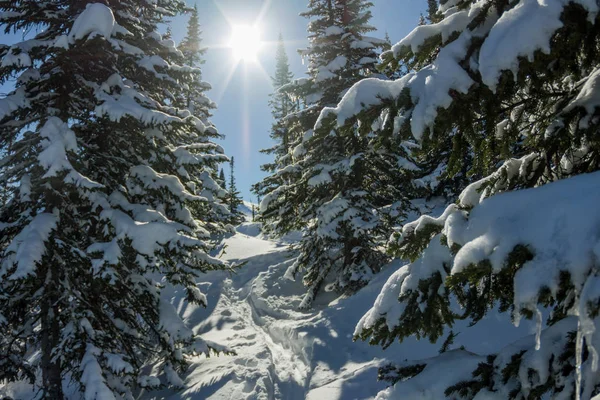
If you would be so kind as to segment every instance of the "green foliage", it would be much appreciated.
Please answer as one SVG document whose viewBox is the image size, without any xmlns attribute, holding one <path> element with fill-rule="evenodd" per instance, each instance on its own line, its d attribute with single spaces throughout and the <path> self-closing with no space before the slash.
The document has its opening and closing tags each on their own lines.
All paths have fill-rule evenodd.
<svg viewBox="0 0 600 400">
<path fill-rule="evenodd" d="M 447 280 L 448 287 L 456 296 L 460 304 L 465 310 L 463 318 L 471 318 L 473 325 L 484 317 L 488 310 L 492 308 L 498 302 L 500 311 L 504 312 L 512 308 L 514 293 L 514 277 L 518 270 L 527 262 L 533 259 L 533 254 L 526 246 L 516 245 L 507 258 L 504 268 L 499 273 L 494 273 L 488 259 L 476 265 L 471 265 L 461 272 L 450 275 Z"/>
<path fill-rule="evenodd" d="M 388 382 L 392 385 L 400 381 L 408 380 L 409 379 L 420 374 L 427 365 L 425 364 L 417 364 L 406 366 L 399 367 L 392 364 L 388 364 L 378 369 L 378 380 Z"/>
<path fill-rule="evenodd" d="M 358 129 L 352 124 L 337 128 L 334 119 L 326 119 L 319 126 L 315 126 L 319 114 L 326 107 L 334 106 L 354 83 L 376 72 L 376 50 L 383 42 L 365 36 L 375 28 L 369 25 L 371 3 L 363 0 L 349 0 L 341 2 L 326 0 L 311 0 L 303 16 L 311 19 L 308 26 L 310 47 L 300 53 L 308 60 L 308 78 L 285 84 L 274 98 L 295 102 L 294 111 L 273 128 L 274 136 L 282 143 L 273 149 L 281 156 L 263 168 L 273 174 L 254 187 L 264 197 L 260 217 L 266 229 L 282 235 L 294 229 L 303 229 L 303 238 L 298 247 L 300 255 L 294 266 L 294 273 L 301 273 L 308 292 L 301 306 L 309 308 L 311 301 L 328 281 L 328 289 L 349 294 L 361 287 L 389 260 L 381 245 L 391 232 L 393 222 L 405 213 L 393 203 L 405 201 L 399 193 L 402 180 L 397 171 L 399 139 L 390 134 L 391 127 L 389 121 L 382 129 L 383 135 L 374 138 L 368 127 L 379 117 L 375 112 L 365 116 L 372 121 Z M 280 57 L 278 64 L 282 65 L 279 84 L 290 78 L 287 73 L 287 58 Z M 274 107 L 276 119 L 284 116 L 283 104 Z M 298 105 L 304 99 L 304 108 Z"/>
<path fill-rule="evenodd" d="M 244 215 L 240 208 L 243 204 L 241 193 L 237 189 L 235 177 L 235 164 L 234 157 L 230 157 L 230 178 L 227 196 L 226 199 L 226 203 L 229 208 L 230 218 L 230 222 L 235 225 L 240 224 L 244 219 Z"/>
<path fill-rule="evenodd" d="M 414 261 L 420 256 L 422 252 L 436 235 L 438 235 L 442 230 L 443 226 L 437 225 L 439 224 L 430 223 L 413 233 L 409 233 L 408 235 L 395 232 L 392 239 L 389 244 L 389 251 L 394 257 L 407 260 Z"/>
<path fill-rule="evenodd" d="M 285 49 L 285 45 L 282 34 L 280 34 L 275 58 L 276 62 L 275 75 L 271 78 L 274 92 L 270 94 L 269 104 L 273 120 L 270 136 L 275 143 L 273 147 L 261 150 L 262 153 L 273 155 L 274 158 L 272 162 L 262 165 L 261 169 L 271 175 L 252 185 L 252 192 L 261 197 L 280 188 L 285 187 L 290 180 L 289 176 L 276 172 L 283 169 L 292 163 L 292 159 L 290 155 L 293 132 L 286 121 L 287 116 L 297 111 L 300 107 L 298 99 L 293 99 L 288 93 L 281 91 L 281 88 L 291 83 L 294 75 L 290 70 L 289 61 Z M 265 230 L 272 230 L 276 232 L 282 232 L 287 229 L 273 223 L 276 218 L 273 214 L 267 211 L 260 219 L 270 223 L 265 225 Z"/>
<path fill-rule="evenodd" d="M 400 318 L 402 323 L 395 326 L 390 331 L 385 317 L 380 319 L 372 326 L 362 330 L 354 339 L 368 340 L 371 345 L 380 345 L 385 348 L 389 347 L 397 339 L 401 341 L 406 337 L 414 336 L 418 339 L 427 338 L 434 344 L 443 334 L 446 326 L 452 326 L 457 316 L 450 309 L 450 300 L 448 290 L 444 287 L 441 275 L 437 273 L 429 278 L 419 282 L 418 290 L 408 292 L 397 299 L 406 306 Z"/>
<path fill-rule="evenodd" d="M 494 390 L 494 371 L 495 373 L 494 362 L 497 356 L 489 355 L 485 363 L 480 363 L 475 371 L 473 371 L 473 380 L 463 381 L 449 387 L 445 391 L 445 395 L 450 398 L 454 395 L 458 395 L 462 398 L 469 399 L 474 398 L 477 393 L 484 389 Z"/>
<path fill-rule="evenodd" d="M 438 4 L 437 0 L 427 0 L 428 10 L 428 19 L 430 23 L 437 23 L 441 21 L 442 20 L 442 16 L 438 13 Z"/>
<path fill-rule="evenodd" d="M 447 352 L 449 349 L 454 343 L 454 339 L 458 336 L 459 333 L 455 333 L 451 330 L 442 345 L 439 351 L 440 354 Z"/>
<path fill-rule="evenodd" d="M 193 66 L 197 66 L 205 63 L 204 56 L 207 49 L 202 47 L 202 43 L 200 26 L 197 6 L 195 3 L 194 7 L 187 10 L 190 16 L 189 18 L 186 36 L 180 44 L 179 47 L 183 54 L 187 65 Z"/>
<path fill-rule="evenodd" d="M 477 62 L 488 36 L 478 33 L 486 30 L 485 25 L 523 2 L 517 1 L 496 1 L 478 2 L 463 0 L 456 3 L 456 10 L 468 10 L 473 18 L 464 32 L 455 31 L 443 39 L 441 35 L 429 36 L 414 53 L 410 46 L 384 51 L 379 69 L 390 75 L 391 70 L 418 73 L 438 60 L 439 54 L 458 39 L 467 39 L 464 53 L 459 55 L 458 64 L 474 83 L 464 94 L 450 89 L 451 102 L 435 110 L 437 116 L 408 154 L 421 173 L 430 172 L 441 166 L 437 188 L 423 196 L 441 195 L 451 200 L 472 182 L 477 182 L 478 192 L 483 199 L 503 192 L 536 187 L 556 180 L 600 170 L 600 108 L 590 109 L 570 106 L 600 62 L 600 20 L 598 16 L 590 16 L 583 6 L 571 3 L 565 5 L 561 17 L 562 26 L 551 37 L 549 51 L 536 51 L 531 58 L 519 57 L 516 73 L 504 70 L 494 90 L 484 83 Z M 578 306 L 576 283 L 566 271 L 561 272 L 556 287 L 540 287 L 534 304 L 515 310 L 515 277 L 535 256 L 535 250 L 526 243 L 519 243 L 511 250 L 499 271 L 493 268 L 489 258 L 453 273 L 449 265 L 426 265 L 433 273 L 422 276 L 417 286 L 399 296 L 401 315 L 396 324 L 382 315 L 372 326 L 364 327 L 355 338 L 386 347 L 409 336 L 437 341 L 458 319 L 469 319 L 475 325 L 491 311 L 510 312 L 513 317 L 535 318 L 539 315 L 536 307 L 550 310 L 547 329 L 561 325 Z M 448 398 L 474 398 L 481 390 L 500 391 L 509 388 L 511 399 L 536 399 L 548 396 L 574 397 L 576 353 L 573 337 L 568 337 L 568 343 L 551 350 L 552 357 L 539 366 L 545 371 L 531 367 L 524 376 L 523 369 L 527 364 L 525 353 L 532 350 L 516 351 L 505 366 L 499 364 L 503 358 L 492 355 L 473 372 L 473 377 L 448 388 L 445 394 Z M 423 218 L 415 229 L 410 225 L 395 233 L 387 246 L 389 254 L 418 264 L 443 230 L 450 231 L 456 221 L 440 221 Z M 417 101 L 406 87 L 387 111 L 386 118 L 403 122 L 394 132 L 406 141 L 414 141 L 410 124 Z M 370 113 L 382 115 L 381 105 L 389 103 L 388 99 L 374 106 L 366 106 L 350 123 L 370 124 Z M 429 1 L 429 23 L 436 23 L 444 20 L 435 1 Z M 452 260 L 461 248 L 461 243 L 448 243 L 447 237 L 441 236 L 441 244 L 448 249 Z M 594 299 L 586 304 L 592 317 L 596 318 L 600 312 L 600 300 Z M 462 204 L 458 200 L 457 209 L 467 220 L 474 204 Z M 449 311 L 452 301 L 463 307 L 460 316 Z M 452 330 L 441 348 L 446 350 L 454 338 Z M 415 265 L 403 266 L 410 274 Z"/>
<path fill-rule="evenodd" d="M 206 305 L 195 281 L 205 272 L 229 268 L 226 263 L 208 256 L 212 246 L 210 235 L 222 231 L 224 223 L 218 210 L 222 205 L 202 197 L 215 189 L 216 166 L 227 159 L 219 146 L 210 141 L 220 135 L 208 121 L 208 104 L 198 101 L 205 89 L 198 69 L 181 68 L 186 61 L 173 45 L 156 34 L 159 24 L 187 9 L 182 1 L 135 2 L 131 0 L 91 2 L 25 0 L 0 2 L 1 18 L 6 30 L 24 32 L 22 41 L 15 40 L 12 47 L 0 45 L 0 57 L 8 61 L 10 52 L 24 53 L 32 60 L 30 65 L 2 63 L 0 80 L 15 85 L 2 99 L 0 122 L 0 182 L 10 188 L 11 201 L 0 203 L 0 382 L 12 382 L 35 378 L 40 390 L 36 398 L 57 400 L 64 399 L 63 382 L 76 381 L 75 390 L 119 398 L 133 398 L 141 382 L 148 381 L 147 389 L 182 385 L 177 376 L 187 368 L 188 355 L 209 352 L 211 348 L 185 327 L 174 333 L 163 321 L 180 322 L 160 300 L 164 286 L 178 286 L 192 304 Z M 68 35 L 78 17 L 89 7 L 95 7 L 99 17 L 115 17 L 117 27 L 109 38 L 93 33 L 77 40 Z M 25 262 L 18 261 L 24 245 L 36 247 Z M 159 62 L 153 67 L 147 67 L 148 58 Z M 121 360 L 123 368 L 116 368 L 114 360 Z"/>
</svg>

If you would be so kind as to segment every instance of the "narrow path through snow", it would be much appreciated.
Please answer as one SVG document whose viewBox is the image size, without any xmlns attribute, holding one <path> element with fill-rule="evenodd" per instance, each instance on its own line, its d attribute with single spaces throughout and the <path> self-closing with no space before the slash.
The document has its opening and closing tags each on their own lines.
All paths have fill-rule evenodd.
<svg viewBox="0 0 600 400">
<path fill-rule="evenodd" d="M 245 262 L 244 266 L 233 275 L 217 272 L 206 275 L 206 283 L 200 285 L 207 295 L 209 303 L 208 309 L 188 306 L 182 299 L 183 295 L 175 293 L 171 301 L 190 326 L 206 340 L 228 346 L 236 352 L 234 356 L 197 357 L 186 377 L 188 388 L 178 393 L 166 391 L 144 399 L 197 400 L 333 400 L 371 399 L 387 385 L 377 381 L 377 369 L 384 363 L 409 359 L 423 359 L 437 354 L 439 348 L 426 342 L 410 339 L 385 351 L 379 347 L 352 341 L 352 334 L 357 321 L 372 305 L 383 284 L 398 267 L 397 263 L 378 274 L 368 286 L 349 298 L 337 298 L 327 294 L 319 297 L 314 309 L 308 312 L 297 311 L 304 293 L 303 284 L 285 279 L 284 274 L 293 261 L 294 254 L 287 250 L 285 243 L 262 238 L 254 225 L 247 223 L 238 228 L 238 233 L 226 240 L 223 258 L 235 262 Z M 458 337 L 468 342 L 472 336 L 466 330 Z M 480 347 L 485 350 L 486 343 L 482 343 Z M 507 336 L 504 332 L 494 334 Z M 499 321 L 490 320 L 493 325 Z"/>
</svg>

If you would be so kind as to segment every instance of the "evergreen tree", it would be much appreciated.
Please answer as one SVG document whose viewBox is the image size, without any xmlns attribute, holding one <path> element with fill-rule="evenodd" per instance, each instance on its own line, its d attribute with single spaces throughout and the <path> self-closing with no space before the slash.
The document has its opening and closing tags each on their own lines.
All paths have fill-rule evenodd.
<svg viewBox="0 0 600 400">
<path fill-rule="evenodd" d="M 262 151 L 267 154 L 274 154 L 275 158 L 275 163 L 262 166 L 262 169 L 267 172 L 273 172 L 277 168 L 287 165 L 289 161 L 287 158 L 289 151 L 290 142 L 285 124 L 284 118 L 296 110 L 296 103 L 285 93 L 280 92 L 279 89 L 292 82 L 293 76 L 289 64 L 282 35 L 280 33 L 276 56 L 276 67 L 275 74 L 272 78 L 272 85 L 275 90 L 270 96 L 269 104 L 274 121 L 270 137 L 278 144 L 273 148 Z"/>
<path fill-rule="evenodd" d="M 194 66 L 200 65 L 205 63 L 204 56 L 207 49 L 202 46 L 201 33 L 197 6 L 195 3 L 194 7 L 188 10 L 190 15 L 188 23 L 187 32 L 186 36 L 180 44 L 179 48 L 182 52 L 187 65 Z"/>
<path fill-rule="evenodd" d="M 278 41 L 277 51 L 275 56 L 276 64 L 275 74 L 272 78 L 272 85 L 275 90 L 275 92 L 270 95 L 271 97 L 269 104 L 272 110 L 272 114 L 275 121 L 280 120 L 295 110 L 295 105 L 289 97 L 283 93 L 280 93 L 278 89 L 292 82 L 293 74 L 290 70 L 289 61 L 285 48 L 285 44 L 282 34 L 280 33 Z M 286 143 L 284 131 L 279 133 L 279 135 L 275 128 L 272 134 L 274 139 L 278 139 L 285 143 Z"/>
<path fill-rule="evenodd" d="M 225 174 L 223 168 L 220 169 L 219 178 L 219 182 L 220 186 L 225 187 L 226 187 L 226 179 Z"/>
<path fill-rule="evenodd" d="M 202 47 L 201 34 L 197 7 L 195 4 L 194 7 L 187 10 L 190 16 L 186 35 L 178 47 L 183 54 L 186 65 L 196 68 L 205 63 L 204 56 L 207 49 Z M 211 89 L 211 85 L 199 79 L 193 82 L 188 95 L 186 108 L 190 110 L 195 115 L 200 118 L 206 123 L 211 116 L 211 110 L 216 109 L 216 104 L 209 99 L 204 93 Z M 215 138 L 219 136 L 215 134 Z"/>
<path fill-rule="evenodd" d="M 274 92 L 270 96 L 269 104 L 274 122 L 272 125 L 270 136 L 275 143 L 273 147 L 266 149 L 260 151 L 263 153 L 273 155 L 274 159 L 271 163 L 265 164 L 261 166 L 262 170 L 270 174 L 266 178 L 252 186 L 251 190 L 259 197 L 280 187 L 286 184 L 285 179 L 275 172 L 284 168 L 291 163 L 290 150 L 290 133 L 285 118 L 290 114 L 298 110 L 298 103 L 287 94 L 279 90 L 292 82 L 293 75 L 290 69 L 288 57 L 285 50 L 285 46 L 283 37 L 280 33 L 276 56 L 276 64 L 275 75 L 271 77 Z"/>
<path fill-rule="evenodd" d="M 243 203 L 241 198 L 240 193 L 237 189 L 236 181 L 235 176 L 235 164 L 234 157 L 230 157 L 230 175 L 229 190 L 227 196 L 227 204 L 229 208 L 230 218 L 231 223 L 236 225 L 244 221 L 244 215 L 240 209 L 240 207 Z"/>
<path fill-rule="evenodd" d="M 225 180 L 219 181 L 218 168 L 220 163 L 227 161 L 227 157 L 224 156 L 222 147 L 213 143 L 214 140 L 223 138 L 209 120 L 212 115 L 212 110 L 216 109 L 216 104 L 206 96 L 206 91 L 211 90 L 211 85 L 201 80 L 201 71 L 198 67 L 204 63 L 204 56 L 206 49 L 201 47 L 199 23 L 197 6 L 187 10 L 190 14 L 187 33 L 178 47 L 183 56 L 188 68 L 193 68 L 197 78 L 190 83 L 186 92 L 187 97 L 181 100 L 177 105 L 190 111 L 193 115 L 201 120 L 207 126 L 203 135 L 194 146 L 199 149 L 204 149 L 211 153 L 218 153 L 218 155 L 210 156 L 198 161 L 193 170 L 188 168 L 189 173 L 200 178 L 203 184 L 200 195 L 208 199 L 196 211 L 198 216 L 209 224 L 210 233 L 218 237 L 226 231 L 226 226 L 231 218 L 226 202 L 227 193 Z"/>
<path fill-rule="evenodd" d="M 166 17 L 185 11 L 183 1 L 142 2 L 130 0 L 97 2 L 20 0 L 0 2 L 1 20 L 7 31 L 28 30 L 36 35 L 0 49 L 2 82 L 16 75 L 15 88 L 0 101 L 0 179 L 10 190 L 10 200 L 0 206 L 0 381 L 30 380 L 41 388 L 39 398 L 63 400 L 62 383 L 71 378 L 86 399 L 132 399 L 134 390 L 184 385 L 178 374 L 185 369 L 188 355 L 208 352 L 211 348 L 186 327 L 171 304 L 160 297 L 163 287 L 176 285 L 184 289 L 190 302 L 204 306 L 206 299 L 196 286 L 196 279 L 205 271 L 228 268 L 226 263 L 208 256 L 210 227 L 195 211 L 205 205 L 202 178 L 193 171 L 207 159 L 224 159 L 219 148 L 208 140 L 213 129 L 186 109 L 187 87 L 199 79 L 199 70 L 182 67 L 185 59 L 170 41 L 164 41 L 155 29 Z"/>
<path fill-rule="evenodd" d="M 369 25 L 371 3 L 363 0 L 314 0 L 309 2 L 309 10 L 301 15 L 310 18 L 309 29 L 310 47 L 300 53 L 308 60 L 309 78 L 291 83 L 280 90 L 294 98 L 305 98 L 307 107 L 286 118 L 293 145 L 289 153 L 293 162 L 276 172 L 277 177 L 286 183 L 267 192 L 261 206 L 261 216 L 275 232 L 284 233 L 292 229 L 304 228 L 303 238 L 299 246 L 300 256 L 288 272 L 291 276 L 302 271 L 308 292 L 300 307 L 309 307 L 313 299 L 326 282 L 330 283 L 329 288 L 342 292 L 351 292 L 364 284 L 386 259 L 385 254 L 376 249 L 383 237 L 389 235 L 378 213 L 373 211 L 387 202 L 365 191 L 376 177 L 374 164 L 386 164 L 390 159 L 384 150 L 379 153 L 373 148 L 369 148 L 371 141 L 368 137 L 320 128 L 317 118 L 324 107 L 335 106 L 350 87 L 359 80 L 376 73 L 377 48 L 384 45 L 385 41 L 366 36 L 375 29 Z"/>
<path fill-rule="evenodd" d="M 439 389 L 426 392 L 435 398 L 470 399 L 592 398 L 600 392 L 600 378 L 597 372 L 598 339 L 594 334 L 600 322 L 599 312 L 597 240 L 598 212 L 600 156 L 600 86 L 599 57 L 600 34 L 597 4 L 583 0 L 543 4 L 524 0 L 509 2 L 463 0 L 441 4 L 438 14 L 454 33 L 447 37 L 427 26 L 418 27 L 383 57 L 388 64 L 405 65 L 410 72 L 394 82 L 369 80 L 355 85 L 352 95 L 321 117 L 342 124 L 366 125 L 377 115 L 396 121 L 398 135 L 409 140 L 410 156 L 424 170 L 440 164 L 444 191 L 463 191 L 438 219 L 426 215 L 404 226 L 391 242 L 391 255 L 411 261 L 391 276 L 372 309 L 363 317 L 357 327 L 357 337 L 385 347 L 411 336 L 437 341 L 448 335 L 442 347 L 447 350 L 454 334 L 451 328 L 465 319 L 476 325 L 489 313 L 508 311 L 515 322 L 522 318 L 537 319 L 538 332 L 491 354 L 475 355 L 468 348 L 445 352 L 438 357 L 383 368 L 380 376 L 394 384 L 377 398 L 418 398 L 431 379 L 440 379 L 440 370 L 453 369 Z M 542 308 L 550 312 L 545 325 Z M 526 29 L 532 36 L 521 36 Z"/>
<path fill-rule="evenodd" d="M 440 19 L 438 15 L 437 16 L 438 8 L 438 1 L 436 0 L 427 0 L 428 8 L 427 13 L 428 11 L 428 15 L 427 18 L 429 21 L 429 23 L 436 23 L 440 21 Z"/>
<path fill-rule="evenodd" d="M 384 42 L 386 42 L 382 45 L 382 49 L 385 51 L 387 51 L 391 50 L 392 44 L 391 39 L 389 35 L 389 32 L 386 31 L 384 38 Z"/>
<path fill-rule="evenodd" d="M 168 26 L 165 33 L 162 38 L 164 39 L 162 40 L 172 40 L 172 30 L 171 26 Z"/>
</svg>

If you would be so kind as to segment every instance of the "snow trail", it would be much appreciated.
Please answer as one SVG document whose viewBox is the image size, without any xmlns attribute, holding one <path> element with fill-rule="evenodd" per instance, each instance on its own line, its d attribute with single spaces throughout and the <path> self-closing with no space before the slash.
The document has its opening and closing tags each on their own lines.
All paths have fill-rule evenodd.
<svg viewBox="0 0 600 400">
<path fill-rule="evenodd" d="M 237 234 L 227 239 L 222 258 L 230 261 L 246 263 L 236 273 L 230 276 L 222 272 L 207 274 L 207 283 L 199 285 L 208 296 L 209 305 L 207 309 L 187 306 L 180 298 L 184 293 L 173 293 L 171 300 L 188 325 L 194 327 L 194 331 L 208 341 L 228 344 L 237 354 L 232 356 L 200 357 L 194 362 L 186 378 L 187 388 L 179 393 L 168 391 L 149 393 L 144 399 L 211 399 L 262 400 L 324 398 L 317 393 L 315 398 L 311 393 L 338 380 L 337 372 L 331 373 L 326 363 L 318 360 L 317 352 L 324 352 L 328 346 L 321 333 L 332 337 L 337 335 L 327 318 L 321 311 L 303 312 L 297 311 L 304 292 L 301 282 L 292 282 L 282 277 L 293 261 L 294 256 L 283 242 L 273 241 L 247 235 L 239 232 L 256 233 L 249 222 L 240 228 Z M 378 364 L 370 359 L 366 366 L 372 369 L 370 386 L 376 383 L 374 369 Z M 338 358 L 347 358 L 349 353 L 331 347 L 328 351 L 339 353 Z M 352 345 L 352 338 L 344 336 L 347 345 Z M 340 360 L 333 363 L 342 366 L 346 362 Z M 354 370 L 341 372 L 350 375 L 354 374 Z M 357 369 L 364 369 L 366 365 L 360 364 Z"/>
<path fill-rule="evenodd" d="M 205 340 L 229 346 L 237 354 L 207 357 L 201 356 L 194 360 L 186 378 L 187 388 L 179 392 L 168 391 L 149 393 L 141 399 L 196 400 L 331 400 L 372 399 L 388 385 L 377 381 L 377 369 L 386 363 L 437 356 L 439 346 L 409 338 L 403 344 L 395 344 L 386 350 L 360 342 L 353 342 L 352 337 L 356 324 L 372 305 L 387 279 L 402 264 L 398 260 L 375 277 L 371 283 L 356 294 L 347 298 L 326 293 L 317 298 L 312 310 L 301 312 L 298 308 L 306 291 L 302 283 L 288 280 L 283 276 L 294 260 L 295 254 L 289 251 L 285 242 L 262 237 L 256 224 L 248 222 L 238 228 L 238 233 L 226 239 L 222 259 L 244 264 L 235 274 L 229 275 L 221 271 L 208 274 L 200 287 L 207 296 L 209 305 L 206 309 L 187 305 L 183 300 L 185 293 L 173 293 L 170 300 L 189 326 Z M 478 344 L 473 350 L 484 354 L 493 351 L 501 343 L 508 343 L 534 327 L 525 324 L 513 333 L 495 329 L 508 321 L 496 316 L 472 330 L 463 329 L 455 346 L 472 342 L 483 330 L 490 339 Z"/>
</svg>

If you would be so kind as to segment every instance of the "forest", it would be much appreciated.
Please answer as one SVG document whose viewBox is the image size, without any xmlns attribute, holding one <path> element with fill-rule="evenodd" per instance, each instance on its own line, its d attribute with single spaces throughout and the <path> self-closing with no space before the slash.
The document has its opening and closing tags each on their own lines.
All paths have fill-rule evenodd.
<svg viewBox="0 0 600 400">
<path fill-rule="evenodd" d="M 246 166 L 223 145 L 224 135 L 212 121 L 231 104 L 218 104 L 210 98 L 211 83 L 204 81 L 205 63 L 214 52 L 203 40 L 207 1 L 161 0 L 0 0 L 0 82 L 5 93 L 0 93 L 0 399 L 7 400 L 205 400 L 396 400 L 520 400 L 553 399 L 600 400 L 600 331 L 600 173 L 600 4 L 595 0 L 438 0 L 398 1 L 383 11 L 392 19 L 415 7 L 423 12 L 403 37 L 391 38 L 372 13 L 385 2 L 374 0 L 303 0 L 303 11 L 293 23 L 306 27 L 306 40 L 299 51 L 305 74 L 295 77 L 283 34 L 273 46 L 270 98 L 264 104 L 271 114 L 270 131 L 252 133 L 264 143 L 260 180 L 240 183 L 235 173 Z M 249 26 L 234 26 L 229 47 L 238 63 L 254 63 L 261 45 L 258 31 Z M 186 20 L 184 37 L 175 34 L 175 17 Z M 242 189 L 251 186 L 253 203 Z"/>
</svg>

